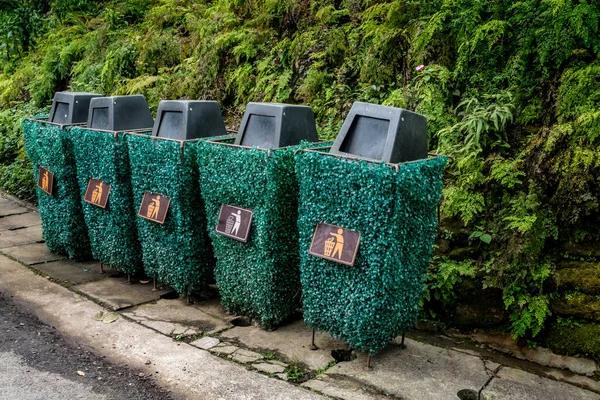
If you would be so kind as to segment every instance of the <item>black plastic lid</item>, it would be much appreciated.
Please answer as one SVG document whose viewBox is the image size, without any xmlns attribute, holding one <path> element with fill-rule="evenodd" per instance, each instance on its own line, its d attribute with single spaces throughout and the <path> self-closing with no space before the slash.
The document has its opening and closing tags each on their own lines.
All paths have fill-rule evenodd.
<svg viewBox="0 0 600 400">
<path fill-rule="evenodd" d="M 65 125 L 84 123 L 87 121 L 90 102 L 92 98 L 102 97 L 102 95 L 98 94 L 82 92 L 56 92 L 53 99 L 52 107 L 50 112 L 49 121 L 60 124 Z"/>
<path fill-rule="evenodd" d="M 425 116 L 404 109 L 359 102 L 355 102 L 352 107 L 330 151 L 331 154 L 355 157 L 368 160 L 396 163 L 421 159 L 426 159 L 428 155 L 428 144 L 427 121 Z"/>
<path fill-rule="evenodd" d="M 186 100 L 165 100 L 160 102 L 155 123 L 152 132 L 152 136 L 182 140 L 187 140 L 208 137 L 226 135 L 226 130 L 219 105 L 216 101 L 196 100 L 198 101 Z"/>
<path fill-rule="evenodd" d="M 90 103 L 88 119 L 88 128 L 102 130 L 115 131 L 119 131 L 139 129 L 151 129 L 155 124 L 144 96 L 140 95 L 132 95 L 130 96 L 118 96 L 93 98 Z"/>
<path fill-rule="evenodd" d="M 297 145 L 303 140 L 310 142 L 318 141 L 315 121 L 312 109 L 308 106 L 272 103 L 249 103 L 246 108 L 238 134 L 235 141 L 235 145 L 252 146 L 263 148 L 276 148 Z"/>
</svg>

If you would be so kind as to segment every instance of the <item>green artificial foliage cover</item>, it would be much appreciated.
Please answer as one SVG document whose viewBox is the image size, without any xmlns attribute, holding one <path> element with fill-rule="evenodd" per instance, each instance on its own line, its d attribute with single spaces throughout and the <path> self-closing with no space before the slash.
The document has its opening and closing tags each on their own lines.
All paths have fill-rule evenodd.
<svg viewBox="0 0 600 400">
<path fill-rule="evenodd" d="M 263 327 L 268 329 L 289 317 L 300 306 L 300 295 L 297 217 L 297 183 L 294 171 L 294 153 L 298 146 L 272 150 L 251 149 L 200 141 L 198 145 L 198 161 L 200 172 L 200 185 L 205 203 L 208 226 L 216 258 L 215 276 L 223 304 L 228 311 L 256 318 Z M 253 210 L 253 219 L 247 243 L 242 242 L 214 233 L 222 203 Z"/>
<path fill-rule="evenodd" d="M 137 235 L 137 229 L 135 223 L 135 214 L 130 177 L 129 157 L 124 133 L 117 133 L 93 130 L 80 127 L 74 127 L 69 131 L 73 141 L 80 192 L 80 199 L 94 258 L 111 267 L 124 273 L 132 274 L 141 268 L 141 251 Z M 111 186 L 107 205 L 104 209 L 83 201 L 89 178 L 98 179 Z"/>
<path fill-rule="evenodd" d="M 301 151 L 296 155 L 296 169 L 299 185 L 299 217 L 301 272 L 304 318 L 307 324 L 316 329 L 325 331 L 349 344 L 352 348 L 372 353 L 378 352 L 394 337 L 403 332 L 415 322 L 419 311 L 419 300 L 423 291 L 424 274 L 430 259 L 437 228 L 437 210 L 442 188 L 442 174 L 447 162 L 445 156 L 398 165 L 398 171 L 393 165 L 340 158 L 313 151 Z M 361 235 L 358 253 L 353 266 L 341 264 L 308 254 L 315 227 L 321 222 L 358 231 Z"/>
<path fill-rule="evenodd" d="M 33 167 L 34 183 L 37 184 L 39 167 L 44 167 L 54 174 L 54 189 L 52 197 L 37 187 L 38 206 L 43 228 L 43 236 L 49 251 L 54 253 L 66 255 L 71 258 L 84 259 L 91 256 L 90 244 L 81 207 L 73 147 L 69 132 L 72 127 L 52 124 L 42 120 L 24 119 L 22 123 L 26 151 Z"/>
<path fill-rule="evenodd" d="M 206 229 L 206 221 L 203 201 L 198 184 L 198 169 L 193 141 L 177 141 L 136 136 L 127 136 L 131 166 L 131 178 L 134 190 L 134 202 L 138 208 L 145 192 L 164 195 L 171 200 L 164 224 L 137 217 L 137 226 L 142 247 L 144 267 L 147 274 L 171 285 L 177 292 L 187 294 L 192 290 L 200 288 L 212 279 L 215 260 Z"/>
</svg>

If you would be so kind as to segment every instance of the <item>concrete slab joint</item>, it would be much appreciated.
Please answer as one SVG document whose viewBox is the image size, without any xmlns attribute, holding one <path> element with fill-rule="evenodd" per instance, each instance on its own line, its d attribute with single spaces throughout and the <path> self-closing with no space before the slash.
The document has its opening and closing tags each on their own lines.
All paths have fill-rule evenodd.
<svg viewBox="0 0 600 400">
<path fill-rule="evenodd" d="M 170 300 L 160 299 L 158 301 L 138 306 L 132 309 L 123 311 L 126 315 L 139 323 L 160 331 L 162 333 L 170 335 L 175 334 L 180 334 L 188 330 L 192 333 L 214 335 L 218 332 L 229 328 L 230 324 L 222 318 L 216 317 L 207 312 L 204 308 L 195 304 L 194 306 L 187 305 L 185 300 L 181 299 Z"/>
<path fill-rule="evenodd" d="M 214 347 L 220 343 L 220 341 L 218 338 L 210 337 L 207 336 L 192 342 L 191 345 L 199 348 L 204 350 L 208 350 Z"/>
<path fill-rule="evenodd" d="M 63 260 L 67 257 L 60 255 L 50 253 L 44 243 L 35 243 L 31 244 L 28 244 L 9 247 L 2 250 L 4 253 L 21 262 L 28 265 L 36 265 L 56 261 Z"/>
<path fill-rule="evenodd" d="M 218 353 L 226 355 L 230 355 L 236 352 L 239 348 L 235 346 L 224 343 L 220 343 L 222 344 L 213 347 L 208 350 L 214 353 Z"/>
<path fill-rule="evenodd" d="M 243 363 L 249 363 L 257 361 L 263 359 L 262 355 L 258 353 L 243 349 L 238 349 L 233 356 L 233 360 Z"/>
<path fill-rule="evenodd" d="M 282 373 L 285 371 L 285 367 L 278 365 L 266 362 L 260 362 L 258 363 L 254 363 L 252 366 L 258 370 L 269 374 L 273 374 Z"/>
</svg>

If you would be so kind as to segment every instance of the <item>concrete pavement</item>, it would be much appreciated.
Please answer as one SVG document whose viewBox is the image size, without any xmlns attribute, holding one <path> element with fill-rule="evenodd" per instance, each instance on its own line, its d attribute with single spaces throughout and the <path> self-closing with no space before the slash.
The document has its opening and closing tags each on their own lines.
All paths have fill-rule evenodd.
<svg viewBox="0 0 600 400">
<path fill-rule="evenodd" d="M 69 380 L 57 374 L 50 373 L 27 366 L 22 358 L 8 352 L 0 352 L 0 399 L 23 399 L 32 400 L 37 399 L 58 400 L 62 400 L 66 398 L 76 400 L 106 400 L 105 396 L 95 394 L 90 392 L 85 384 Z"/>
<path fill-rule="evenodd" d="M 10 296 L 0 292 L 0 367 L 0 400 L 61 400 L 65 399 L 142 400 L 180 400 L 180 398 L 158 386 L 145 374 L 127 367 L 109 363 L 101 356 L 96 354 L 86 347 L 57 332 L 54 328 L 41 322 L 38 318 L 25 311 L 12 301 Z"/>
</svg>

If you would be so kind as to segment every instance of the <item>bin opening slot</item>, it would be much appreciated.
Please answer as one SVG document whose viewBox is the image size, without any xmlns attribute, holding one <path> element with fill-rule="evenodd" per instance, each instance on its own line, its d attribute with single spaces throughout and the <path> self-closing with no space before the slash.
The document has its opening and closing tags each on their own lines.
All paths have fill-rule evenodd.
<svg viewBox="0 0 600 400">
<path fill-rule="evenodd" d="M 390 121 L 388 120 L 370 117 L 361 115 L 357 115 L 354 119 L 348 133 L 341 144 L 340 149 L 342 152 L 372 159 L 378 160 L 382 160 L 389 129 Z"/>
<path fill-rule="evenodd" d="M 67 124 L 69 120 L 68 118 L 69 112 L 69 104 L 64 102 L 57 102 L 55 108 L 54 113 L 51 118 L 51 122 L 57 123 L 60 124 Z"/>
<path fill-rule="evenodd" d="M 102 129 L 106 130 L 109 129 L 109 107 L 102 107 L 100 108 L 94 108 L 92 114 L 90 128 L 95 129 Z"/>
<path fill-rule="evenodd" d="M 427 132 L 427 120 L 425 116 L 404 109 L 361 102 L 355 102 L 350 110 L 330 151 L 331 154 L 371 161 L 381 161 L 394 164 L 415 160 L 427 158 L 428 137 Z"/>
<path fill-rule="evenodd" d="M 86 123 L 88 119 L 89 106 L 92 99 L 102 96 L 99 94 L 80 92 L 55 92 L 49 116 L 49 122 L 61 125 L 72 125 Z"/>
<path fill-rule="evenodd" d="M 272 116 L 253 114 L 249 116 L 245 131 L 241 133 L 243 134 L 241 145 L 250 147 L 255 146 L 262 148 L 269 148 L 275 145 L 274 141 L 276 130 L 276 118 Z"/>
<path fill-rule="evenodd" d="M 172 137 L 172 133 L 185 132 L 183 113 L 179 111 L 163 111 L 157 136 L 160 137 Z"/>
</svg>

